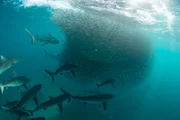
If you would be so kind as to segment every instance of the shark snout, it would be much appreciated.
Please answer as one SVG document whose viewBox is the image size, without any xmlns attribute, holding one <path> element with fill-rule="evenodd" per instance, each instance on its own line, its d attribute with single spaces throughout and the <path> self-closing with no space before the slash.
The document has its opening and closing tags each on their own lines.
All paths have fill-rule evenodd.
<svg viewBox="0 0 180 120">
<path fill-rule="evenodd" d="M 37 84 L 35 87 L 36 91 L 40 91 L 42 87 L 42 84 Z"/>
</svg>

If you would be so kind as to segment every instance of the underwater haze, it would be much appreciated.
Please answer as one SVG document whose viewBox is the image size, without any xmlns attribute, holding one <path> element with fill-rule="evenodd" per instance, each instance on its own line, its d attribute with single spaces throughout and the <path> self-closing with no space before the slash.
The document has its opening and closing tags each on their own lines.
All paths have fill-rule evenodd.
<svg viewBox="0 0 180 120">
<path fill-rule="evenodd" d="M 129 120 L 180 120 L 180 41 L 180 2 L 176 0 L 76 0 L 0 0 L 0 53 L 1 57 L 0 68 L 0 89 L 1 93 L 0 100 L 0 120 L 31 120 L 32 117 L 35 120 Z M 7 109 L 4 105 L 15 100 L 20 104 L 14 104 Z M 37 88 L 37 84 L 42 84 L 42 87 Z M 37 118 L 42 116 L 43 119 Z"/>
</svg>

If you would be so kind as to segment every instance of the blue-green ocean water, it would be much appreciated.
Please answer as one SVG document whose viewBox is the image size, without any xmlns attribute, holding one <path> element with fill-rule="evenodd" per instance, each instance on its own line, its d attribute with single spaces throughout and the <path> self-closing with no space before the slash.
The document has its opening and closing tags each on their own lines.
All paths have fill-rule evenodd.
<svg viewBox="0 0 180 120">
<path fill-rule="evenodd" d="M 180 55 L 178 29 L 180 23 L 176 22 L 172 28 L 177 30 L 176 32 L 162 34 L 161 32 L 152 32 L 147 35 L 152 42 L 152 46 L 151 53 L 153 54 L 150 58 L 150 65 L 145 76 L 137 83 L 127 87 L 121 82 L 117 82 L 115 89 L 109 87 L 102 89 L 102 92 L 115 94 L 116 97 L 108 102 L 108 111 L 103 111 L 101 104 L 84 104 L 76 100 L 73 100 L 69 103 L 64 103 L 64 112 L 60 113 L 57 106 L 53 106 L 45 111 L 43 110 L 34 113 L 34 116 L 43 116 L 50 120 L 85 120 L 83 119 L 90 120 L 132 120 L 180 120 L 180 77 L 179 73 L 180 69 Z M 13 70 L 15 70 L 17 75 L 27 75 L 32 81 L 27 85 L 30 87 L 39 83 L 43 84 L 43 87 L 38 96 L 40 102 L 48 100 L 48 95 L 56 96 L 61 94 L 59 88 L 64 87 L 73 94 L 78 95 L 87 95 L 83 90 L 92 90 L 96 89 L 95 81 L 84 83 L 68 74 L 56 76 L 55 83 L 51 83 L 51 79 L 44 71 L 44 69 L 54 70 L 60 66 L 64 61 L 60 59 L 58 60 L 45 56 L 44 49 L 55 55 L 62 52 L 66 45 L 67 38 L 66 35 L 56 22 L 52 21 L 52 12 L 49 7 L 39 7 L 35 6 L 26 8 L 22 7 L 17 8 L 17 5 L 10 3 L 5 4 L 0 2 L 0 54 L 8 58 L 20 55 L 22 58 L 18 63 L 12 66 Z M 32 45 L 29 37 L 24 28 L 30 29 L 33 33 L 42 34 L 50 33 L 61 41 L 59 45 L 48 45 L 43 47 L 37 42 L 33 45 Z M 22 87 L 18 92 L 14 87 L 6 90 L 4 94 L 0 98 L 0 105 L 3 105 L 5 102 L 19 99 L 25 91 Z M 1 112 L 0 116 L 0 120 L 16 120 L 18 116 L 5 112 Z M 12 75 L 12 71 L 9 71 L 0 76 L 0 81 L 8 80 Z M 35 107 L 34 102 L 30 101 L 25 106 L 30 109 Z M 173 5 L 178 7 L 178 1 L 174 2 L 171 9 L 178 15 L 177 11 L 173 10 Z M 131 76 L 130 82 L 137 78 Z M 73 55 L 72 61 L 76 60 Z M 121 81 L 118 77 L 117 80 Z M 90 77 L 88 73 L 87 77 Z M 78 31 L 79 29 L 74 30 Z"/>
</svg>

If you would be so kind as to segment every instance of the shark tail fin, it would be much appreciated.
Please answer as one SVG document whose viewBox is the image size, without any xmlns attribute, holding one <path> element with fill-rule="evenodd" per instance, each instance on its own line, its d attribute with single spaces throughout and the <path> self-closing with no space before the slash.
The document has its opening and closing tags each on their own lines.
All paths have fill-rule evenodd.
<svg viewBox="0 0 180 120">
<path fill-rule="evenodd" d="M 43 70 L 50 75 L 52 79 L 52 84 L 54 81 L 54 73 L 49 71 L 45 69 Z"/>
<path fill-rule="evenodd" d="M 0 83 L 1 94 L 3 94 L 4 90 L 4 88 L 3 84 Z"/>
<path fill-rule="evenodd" d="M 25 27 L 25 31 L 30 35 L 31 39 L 31 43 L 33 46 L 35 39 L 35 38 L 31 32 L 27 29 Z"/>
</svg>

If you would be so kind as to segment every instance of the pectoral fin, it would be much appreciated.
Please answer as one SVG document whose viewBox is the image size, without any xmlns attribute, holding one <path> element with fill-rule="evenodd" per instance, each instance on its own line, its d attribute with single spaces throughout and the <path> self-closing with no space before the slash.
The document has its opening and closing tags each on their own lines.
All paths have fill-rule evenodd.
<svg viewBox="0 0 180 120">
<path fill-rule="evenodd" d="M 48 54 L 48 53 L 44 48 L 45 56 L 49 55 Z"/>
<path fill-rule="evenodd" d="M 18 86 L 17 89 L 18 90 L 21 88 Z"/>
<path fill-rule="evenodd" d="M 63 108 L 62 103 L 58 105 L 59 109 L 61 113 L 63 112 Z"/>
<path fill-rule="evenodd" d="M 4 86 L 1 84 L 0 83 L 1 94 L 3 94 L 4 90 Z"/>
<path fill-rule="evenodd" d="M 53 96 L 49 96 L 50 101 L 51 100 L 55 98 Z"/>
<path fill-rule="evenodd" d="M 38 100 L 36 94 L 35 97 L 33 99 L 36 105 L 37 107 L 38 105 Z"/>
<path fill-rule="evenodd" d="M 25 84 L 22 86 L 26 89 L 28 89 L 27 85 Z"/>
<path fill-rule="evenodd" d="M 113 88 L 115 88 L 114 84 L 112 84 Z"/>
<path fill-rule="evenodd" d="M 6 58 L 5 57 L 1 55 L 1 61 L 4 62 L 6 61 Z"/>
<path fill-rule="evenodd" d="M 102 105 L 103 103 L 103 108 L 105 112 L 107 108 L 107 102 L 103 102 Z"/>
<path fill-rule="evenodd" d="M 14 71 L 11 67 L 13 74 L 12 78 L 13 77 L 16 77 L 17 75 L 15 71 L 15 69 Z"/>
<path fill-rule="evenodd" d="M 70 71 L 73 76 L 74 78 L 75 76 L 75 72 L 72 70 Z"/>
<path fill-rule="evenodd" d="M 45 43 L 40 46 L 43 46 L 47 44 L 49 43 L 47 42 L 45 42 Z"/>
<path fill-rule="evenodd" d="M 50 75 L 52 79 L 52 84 L 54 81 L 54 73 L 49 71 L 45 69 L 44 70 L 45 72 Z"/>
</svg>

